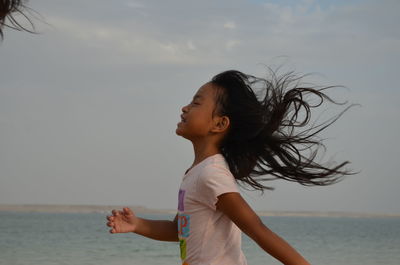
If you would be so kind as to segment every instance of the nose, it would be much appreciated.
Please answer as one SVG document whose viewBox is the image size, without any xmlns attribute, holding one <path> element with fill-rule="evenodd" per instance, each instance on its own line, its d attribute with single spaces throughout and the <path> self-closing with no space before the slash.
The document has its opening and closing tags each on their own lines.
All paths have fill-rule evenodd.
<svg viewBox="0 0 400 265">
<path fill-rule="evenodd" d="M 185 106 L 181 108 L 183 109 L 181 109 L 183 113 L 186 113 L 188 110 L 188 105 Z"/>
</svg>

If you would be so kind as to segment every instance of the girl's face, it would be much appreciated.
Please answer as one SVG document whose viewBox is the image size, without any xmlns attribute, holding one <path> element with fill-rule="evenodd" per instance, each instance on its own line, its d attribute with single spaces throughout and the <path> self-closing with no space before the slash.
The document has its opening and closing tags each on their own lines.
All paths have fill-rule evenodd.
<svg viewBox="0 0 400 265">
<path fill-rule="evenodd" d="M 210 131 L 213 125 L 213 114 L 216 106 L 215 99 L 215 91 L 211 83 L 206 83 L 197 91 L 190 103 L 182 108 L 181 121 L 177 125 L 176 134 L 181 136 L 189 140 L 201 139 L 210 134 Z"/>
</svg>

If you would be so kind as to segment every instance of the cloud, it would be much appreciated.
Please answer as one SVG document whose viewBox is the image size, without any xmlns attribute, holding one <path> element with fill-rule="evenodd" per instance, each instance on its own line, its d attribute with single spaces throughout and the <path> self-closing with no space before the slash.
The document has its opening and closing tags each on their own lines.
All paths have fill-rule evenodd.
<svg viewBox="0 0 400 265">
<path fill-rule="evenodd" d="M 165 40 L 159 39 L 155 36 L 140 29 L 133 28 L 129 30 L 108 25 L 104 25 L 98 22 L 72 20 L 54 17 L 50 19 L 60 34 L 65 34 L 74 41 L 76 45 L 88 49 L 93 49 L 104 56 L 109 56 L 114 57 L 114 61 L 127 61 L 131 60 L 137 63 L 158 64 L 172 63 L 173 64 L 194 64 L 203 62 L 204 57 L 194 54 L 196 47 L 192 40 Z M 107 51 L 113 51 L 112 53 Z"/>
<path fill-rule="evenodd" d="M 194 43 L 192 43 L 194 42 L 190 40 L 187 42 L 187 46 L 189 50 L 196 50 L 196 47 Z"/>
<path fill-rule="evenodd" d="M 231 21 L 227 22 L 222 26 L 226 29 L 229 29 L 233 30 L 231 29 L 236 29 L 236 26 L 235 22 Z"/>
<path fill-rule="evenodd" d="M 380 4 L 373 2 L 351 2 L 345 5 L 339 4 L 321 7 L 319 1 L 302 1 L 292 5 L 269 2 L 262 5 L 248 5 L 241 1 L 235 1 L 235 7 L 222 15 L 216 11 L 216 4 L 207 1 L 201 4 L 188 3 L 182 6 L 178 1 L 167 4 L 161 2 L 147 1 L 145 17 L 142 13 L 130 13 L 116 6 L 118 17 L 104 21 L 99 18 L 81 16 L 71 18 L 65 15 L 51 18 L 51 23 L 60 30 L 60 34 L 66 34 L 62 38 L 70 37 L 69 42 L 76 42 L 76 46 L 91 49 L 91 53 L 95 53 L 111 57 L 107 61 L 128 63 L 129 61 L 144 64 L 175 64 L 180 65 L 219 64 L 223 61 L 229 63 L 248 62 L 252 61 L 258 63 L 275 56 L 284 55 L 316 65 L 322 60 L 334 64 L 342 64 L 367 63 L 371 61 L 378 61 L 390 51 L 396 56 L 400 52 L 399 38 L 389 26 L 394 24 L 393 14 L 387 18 L 378 20 L 371 15 L 372 9 L 380 17 L 384 17 L 384 10 L 393 9 L 399 5 L 392 1 L 386 1 Z M 136 9 L 144 9 L 143 3 L 138 1 L 125 2 Z M 241 51 L 233 61 L 231 54 L 232 50 Z M 244 19 L 243 14 L 250 14 Z M 374 29 L 371 34 L 371 25 Z M 239 22 L 240 28 L 236 27 Z"/>
<path fill-rule="evenodd" d="M 143 2 L 135 1 L 128 1 L 126 4 L 128 7 L 138 9 L 145 8 L 145 4 L 144 6 Z"/>
<path fill-rule="evenodd" d="M 165 177 L 178 176 L 192 157 L 189 143 L 176 138 L 173 134 L 175 123 L 179 117 L 179 109 L 199 86 L 218 71 L 235 68 L 251 74 L 266 70 L 257 63 L 270 65 L 283 55 L 302 72 L 321 72 L 336 84 L 342 84 L 352 88 L 344 98 L 353 95 L 352 102 L 365 104 L 364 109 L 349 111 L 336 131 L 330 131 L 337 135 L 342 131 L 344 140 L 332 146 L 339 151 L 345 150 L 364 172 L 365 185 L 370 187 L 385 183 L 372 180 L 377 173 L 394 178 L 396 172 L 391 165 L 395 165 L 396 150 L 400 150 L 395 134 L 399 129 L 397 124 L 392 122 L 398 115 L 397 94 L 400 57 L 399 0 L 373 1 L 318 1 L 259 1 L 225 0 L 119 1 L 93 0 L 63 3 L 56 1 L 42 0 L 35 2 L 35 8 L 52 27 L 44 28 L 39 35 L 10 31 L 1 46 L 0 121 L 5 129 L 0 141 L 2 147 L 0 173 L 3 183 L 0 188 L 9 191 L 7 196 L 0 192 L 0 200 L 8 202 L 38 202 L 55 201 L 38 186 L 35 194 L 21 198 L 12 187 L 21 187 L 20 183 L 26 183 L 21 190 L 29 192 L 29 183 L 53 183 L 52 188 L 62 195 L 59 202 L 85 203 L 91 190 L 103 190 L 114 182 L 125 183 L 115 188 L 122 194 L 110 203 L 132 200 L 136 203 L 157 207 L 170 207 L 176 202 L 174 189 L 179 183 L 179 178 L 165 181 Z M 155 183 L 167 183 L 171 189 L 163 202 L 144 199 Z M 336 208 L 357 209 L 358 205 L 346 203 L 354 198 L 347 194 Z M 62 186 L 73 188 L 76 182 L 83 183 L 73 198 Z M 321 193 L 315 192 L 309 201 L 316 210 L 322 202 L 313 199 Z M 92 201 L 108 203 L 110 198 L 95 194 Z M 337 197 L 342 191 L 339 185 L 329 198 Z M 263 209 L 268 203 L 261 200 L 255 205 Z M 357 189 L 360 185 L 354 181 L 347 190 Z M 377 155 L 369 150 L 379 150 L 380 159 L 372 160 Z M 372 201 L 365 193 L 363 201 Z M 275 200 L 278 209 L 282 200 Z M 153 160 L 158 160 L 158 166 L 154 167 Z M 85 189 L 92 184 L 90 192 Z"/>
<path fill-rule="evenodd" d="M 240 44 L 240 41 L 236 40 L 230 40 L 226 42 L 226 49 L 229 51 L 231 51 Z"/>
</svg>

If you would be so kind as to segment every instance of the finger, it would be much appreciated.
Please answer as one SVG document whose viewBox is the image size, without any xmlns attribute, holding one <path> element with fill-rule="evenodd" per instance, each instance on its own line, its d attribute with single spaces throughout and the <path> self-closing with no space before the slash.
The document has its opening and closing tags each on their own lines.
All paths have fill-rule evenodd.
<svg viewBox="0 0 400 265">
<path fill-rule="evenodd" d="M 113 210 L 112 212 L 115 217 L 118 216 L 120 216 L 121 212 L 122 211 Z"/>
<path fill-rule="evenodd" d="M 124 213 L 128 215 L 133 215 L 133 211 L 129 208 L 125 207 L 127 208 L 123 208 Z"/>
<path fill-rule="evenodd" d="M 107 226 L 112 227 L 116 226 L 115 225 L 113 222 L 109 222 L 108 221 Z"/>
<path fill-rule="evenodd" d="M 112 221 L 114 221 L 114 217 L 112 216 L 107 216 L 107 220 Z"/>
<path fill-rule="evenodd" d="M 113 229 L 109 230 L 110 233 L 114 234 L 115 233 L 115 229 Z"/>
</svg>

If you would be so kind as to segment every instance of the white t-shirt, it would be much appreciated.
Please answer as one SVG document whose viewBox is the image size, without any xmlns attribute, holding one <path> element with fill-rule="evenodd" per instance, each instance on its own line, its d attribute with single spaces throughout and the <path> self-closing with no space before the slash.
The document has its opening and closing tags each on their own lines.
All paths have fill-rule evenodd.
<svg viewBox="0 0 400 265">
<path fill-rule="evenodd" d="M 212 156 L 208 157 L 192 168 L 184 175 L 179 192 L 178 211 L 178 234 L 180 242 L 181 254 L 181 258 L 184 265 L 246 265 L 247 263 L 241 248 L 241 230 L 225 215 L 216 209 L 217 197 L 225 193 L 238 192 L 237 184 L 224 158 L 220 153 Z"/>
</svg>

